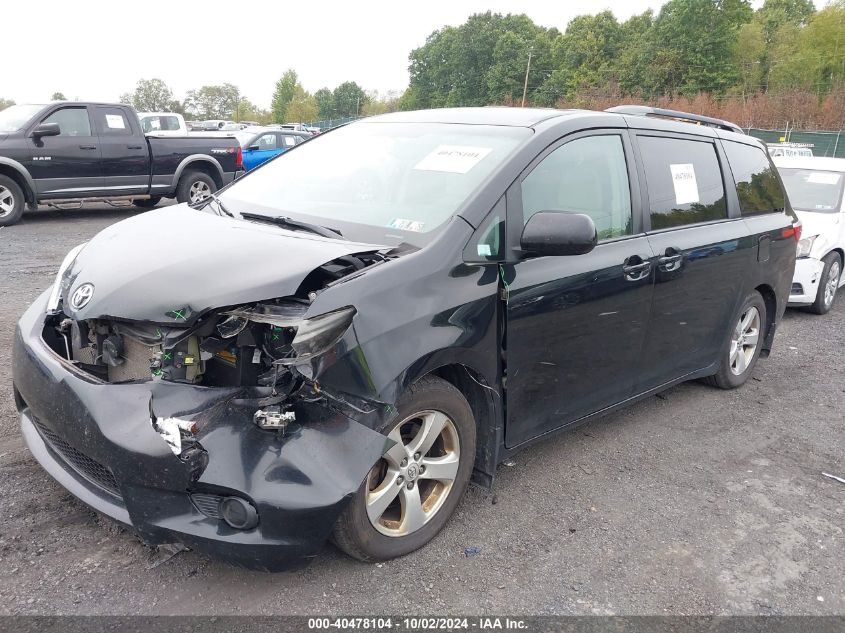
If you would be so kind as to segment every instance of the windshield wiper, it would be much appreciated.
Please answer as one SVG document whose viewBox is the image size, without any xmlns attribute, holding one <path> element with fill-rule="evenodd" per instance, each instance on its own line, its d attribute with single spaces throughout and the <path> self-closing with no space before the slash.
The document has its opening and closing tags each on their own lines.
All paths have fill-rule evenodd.
<svg viewBox="0 0 845 633">
<path fill-rule="evenodd" d="M 240 214 L 240 218 L 271 223 L 286 228 L 305 231 L 320 235 L 324 237 L 335 239 L 345 239 L 339 231 L 318 225 L 293 219 L 289 217 L 281 216 L 270 216 L 259 214 L 246 212 Z"/>
</svg>

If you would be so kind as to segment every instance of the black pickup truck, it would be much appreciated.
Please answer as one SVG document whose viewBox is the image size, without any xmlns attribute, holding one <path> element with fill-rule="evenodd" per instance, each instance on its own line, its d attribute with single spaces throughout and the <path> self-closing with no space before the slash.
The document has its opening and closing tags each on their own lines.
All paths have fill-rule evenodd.
<svg viewBox="0 0 845 633">
<path fill-rule="evenodd" d="M 35 208 L 39 203 L 57 205 L 95 201 L 132 203 L 143 208 L 154 207 L 163 197 L 174 197 L 181 202 L 197 202 L 233 180 L 243 168 L 241 147 L 235 138 L 194 135 L 182 137 L 144 136 L 135 110 L 128 106 L 104 103 L 55 102 L 47 105 L 15 105 L 0 111 L 0 226 L 12 225 L 19 220 L 25 207 Z"/>
</svg>

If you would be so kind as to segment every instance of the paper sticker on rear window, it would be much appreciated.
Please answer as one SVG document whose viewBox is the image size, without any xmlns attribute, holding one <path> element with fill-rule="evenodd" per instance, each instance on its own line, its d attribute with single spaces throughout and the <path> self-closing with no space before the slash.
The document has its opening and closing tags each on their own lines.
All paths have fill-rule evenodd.
<svg viewBox="0 0 845 633">
<path fill-rule="evenodd" d="M 840 178 L 840 174 L 832 172 L 811 172 L 807 178 L 808 183 L 832 185 L 838 184 Z"/>
<path fill-rule="evenodd" d="M 677 205 L 699 203 L 699 193 L 693 164 L 670 164 L 670 169 L 673 182 L 676 202 Z"/>
<path fill-rule="evenodd" d="M 434 150 L 415 165 L 414 170 L 446 172 L 464 174 L 468 172 L 492 151 L 492 148 L 452 145 L 439 145 Z"/>
<path fill-rule="evenodd" d="M 112 115 L 109 114 L 105 115 L 108 128 L 113 129 L 125 129 L 125 122 L 123 116 L 119 115 Z"/>
<path fill-rule="evenodd" d="M 394 218 L 389 222 L 388 227 L 413 232 L 421 232 L 425 223 L 421 222 L 398 218 Z"/>
</svg>

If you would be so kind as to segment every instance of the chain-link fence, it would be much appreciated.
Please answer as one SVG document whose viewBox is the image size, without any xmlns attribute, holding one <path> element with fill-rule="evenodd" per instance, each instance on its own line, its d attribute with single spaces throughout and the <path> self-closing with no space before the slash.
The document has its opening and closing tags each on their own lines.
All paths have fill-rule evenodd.
<svg viewBox="0 0 845 633">
<path fill-rule="evenodd" d="M 311 127 L 316 127 L 324 131 L 364 117 L 356 117 L 347 117 L 315 121 L 305 124 Z"/>
<path fill-rule="evenodd" d="M 767 143 L 787 142 L 808 144 L 812 150 L 814 156 L 845 158 L 845 134 L 843 130 L 835 131 L 817 131 L 811 132 L 796 130 L 769 130 L 754 128 L 747 128 L 746 133 Z"/>
</svg>

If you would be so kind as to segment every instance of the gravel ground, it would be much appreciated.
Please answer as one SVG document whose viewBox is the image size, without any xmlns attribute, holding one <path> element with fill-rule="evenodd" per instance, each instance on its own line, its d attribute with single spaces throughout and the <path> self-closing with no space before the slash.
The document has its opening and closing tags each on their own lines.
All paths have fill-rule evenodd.
<svg viewBox="0 0 845 633">
<path fill-rule="evenodd" d="M 759 364 L 751 381 L 739 391 L 722 392 L 697 383 L 686 384 L 519 454 L 512 464 L 500 468 L 495 497 L 471 488 L 446 529 L 426 548 L 400 560 L 372 566 L 349 560 L 328 544 L 310 567 L 297 572 L 270 574 L 240 570 L 186 551 L 154 567 L 158 554 L 127 531 L 78 503 L 39 468 L 22 443 L 11 391 L 11 343 L 15 321 L 31 301 L 50 284 L 64 253 L 106 226 L 135 212 L 94 207 L 73 211 L 28 213 L 21 224 L 0 230 L 0 533 L 0 614 L 485 614 L 845 614 L 845 588 L 843 536 L 845 485 L 821 476 L 823 471 L 845 476 L 843 456 L 845 299 L 826 318 L 789 310 L 778 334 L 773 356 Z M 465 557 L 466 547 L 480 547 L 479 555 Z"/>
</svg>

